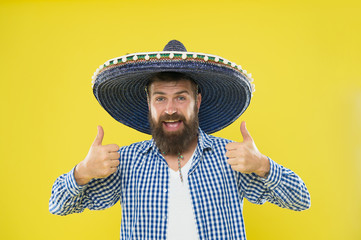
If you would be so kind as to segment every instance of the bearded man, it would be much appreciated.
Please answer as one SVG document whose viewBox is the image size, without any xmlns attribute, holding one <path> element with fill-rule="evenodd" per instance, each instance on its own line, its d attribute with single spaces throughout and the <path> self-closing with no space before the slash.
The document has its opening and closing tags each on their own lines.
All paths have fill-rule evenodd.
<svg viewBox="0 0 361 240">
<path fill-rule="evenodd" d="M 49 205 L 50 213 L 61 215 L 81 212 L 86 208 L 93 210 L 108 208 L 120 201 L 122 209 L 122 218 L 120 239 L 246 239 L 242 210 L 244 197 L 253 203 L 262 204 L 267 201 L 288 209 L 299 211 L 310 208 L 310 196 L 304 183 L 294 172 L 278 164 L 259 152 L 243 121 L 241 125 L 242 142 L 236 142 L 208 135 L 227 126 L 237 119 L 248 107 L 252 94 L 251 76 L 239 66 L 215 55 L 187 52 L 184 46 L 179 41 L 173 40 L 168 43 L 162 52 L 138 53 L 110 60 L 96 71 L 93 91 L 96 98 L 109 114 L 120 122 L 139 131 L 153 135 L 152 139 L 119 148 L 116 144 L 102 145 L 104 133 L 102 127 L 98 126 L 98 133 L 85 159 L 68 173 L 61 176 L 55 181 Z"/>
</svg>

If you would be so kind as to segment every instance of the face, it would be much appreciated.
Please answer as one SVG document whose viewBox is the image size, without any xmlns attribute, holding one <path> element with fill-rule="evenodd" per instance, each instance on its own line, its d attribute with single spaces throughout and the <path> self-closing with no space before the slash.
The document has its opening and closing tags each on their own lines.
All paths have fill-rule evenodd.
<svg viewBox="0 0 361 240">
<path fill-rule="evenodd" d="M 149 90 L 149 118 L 153 137 L 161 151 L 165 152 L 168 154 L 177 154 L 183 152 L 197 136 L 198 130 L 198 112 L 201 101 L 201 95 L 197 94 L 197 99 L 194 98 L 191 82 L 188 80 L 179 80 L 177 81 L 156 81 L 151 84 Z"/>
</svg>

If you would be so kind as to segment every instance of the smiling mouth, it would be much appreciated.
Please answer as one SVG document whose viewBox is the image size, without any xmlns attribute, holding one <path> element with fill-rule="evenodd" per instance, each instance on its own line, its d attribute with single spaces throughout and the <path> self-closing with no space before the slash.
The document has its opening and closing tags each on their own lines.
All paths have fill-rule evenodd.
<svg viewBox="0 0 361 240">
<path fill-rule="evenodd" d="M 176 130 L 181 126 L 182 122 L 181 120 L 167 120 L 163 121 L 163 125 L 167 128 L 165 129 L 172 130 Z"/>
</svg>

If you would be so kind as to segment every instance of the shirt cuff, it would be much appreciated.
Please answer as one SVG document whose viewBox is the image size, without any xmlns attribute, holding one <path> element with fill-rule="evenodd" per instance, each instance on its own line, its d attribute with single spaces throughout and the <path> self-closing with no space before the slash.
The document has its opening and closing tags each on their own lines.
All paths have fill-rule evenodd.
<svg viewBox="0 0 361 240">
<path fill-rule="evenodd" d="M 81 186 L 77 184 L 75 179 L 74 174 L 75 166 L 66 176 L 65 181 L 67 190 L 74 196 L 78 195 L 85 187 L 87 185 L 83 185 Z"/>
<path fill-rule="evenodd" d="M 267 188 L 271 190 L 275 189 L 277 187 L 281 180 L 282 176 L 282 166 L 278 164 L 268 157 L 270 164 L 270 171 L 268 177 L 265 179 L 263 178 L 264 183 Z"/>
</svg>

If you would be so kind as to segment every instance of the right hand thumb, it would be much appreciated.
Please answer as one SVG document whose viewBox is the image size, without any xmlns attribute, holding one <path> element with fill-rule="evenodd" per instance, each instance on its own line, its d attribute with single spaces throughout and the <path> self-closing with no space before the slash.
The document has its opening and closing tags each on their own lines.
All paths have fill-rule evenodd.
<svg viewBox="0 0 361 240">
<path fill-rule="evenodd" d="M 96 137 L 92 145 L 101 146 L 102 144 L 103 139 L 104 135 L 104 131 L 102 127 L 102 126 L 99 125 L 98 128 L 98 132 Z"/>
</svg>

